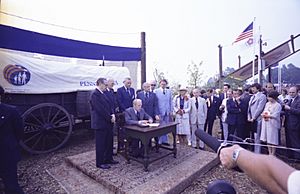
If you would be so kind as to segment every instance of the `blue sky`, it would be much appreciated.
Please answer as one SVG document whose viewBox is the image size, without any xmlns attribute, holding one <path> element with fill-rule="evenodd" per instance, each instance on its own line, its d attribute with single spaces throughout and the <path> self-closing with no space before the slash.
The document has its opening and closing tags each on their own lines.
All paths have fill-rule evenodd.
<svg viewBox="0 0 300 194">
<path fill-rule="evenodd" d="M 53 0 L 49 1 L 31 0 L 1 0 L 1 7 L 2 11 L 45 22 L 76 28 L 100 31 L 96 33 L 72 30 L 41 24 L 0 15 L 2 23 L 13 23 L 15 26 L 40 32 L 60 36 L 105 44 L 125 46 L 140 46 L 140 31 L 146 31 L 147 57 L 147 77 L 151 80 L 154 67 L 166 73 L 168 79 L 181 83 L 185 83 L 187 79 L 187 67 L 192 61 L 196 63 L 203 61 L 204 80 L 218 72 L 218 44 L 223 45 L 223 65 L 237 68 L 237 56 L 241 55 L 243 64 L 252 59 L 253 49 L 244 49 L 240 46 L 231 44 L 240 33 L 256 18 L 256 29 L 260 26 L 261 33 L 268 46 L 262 49 L 266 51 L 287 40 L 291 34 L 296 35 L 300 33 L 300 27 L 298 19 L 300 18 L 300 0 L 294 0 L 218 0 L 150 0 L 88 0 L 82 1 L 72 0 Z M 300 64 L 299 57 L 291 59 L 295 64 Z"/>
</svg>

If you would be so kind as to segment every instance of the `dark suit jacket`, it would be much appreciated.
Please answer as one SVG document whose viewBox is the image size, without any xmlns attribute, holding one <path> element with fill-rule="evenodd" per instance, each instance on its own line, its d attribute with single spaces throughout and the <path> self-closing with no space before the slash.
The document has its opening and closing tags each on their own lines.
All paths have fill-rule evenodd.
<svg viewBox="0 0 300 194">
<path fill-rule="evenodd" d="M 224 93 L 220 93 L 219 98 L 221 102 L 222 102 L 225 96 Z"/>
<path fill-rule="evenodd" d="M 1 103 L 3 104 L 0 104 L 0 158 L 1 156 L 0 163 L 0 169 L 15 164 L 21 159 L 19 147 L 19 142 L 23 137 L 23 130 L 24 130 L 22 118 L 21 119 L 20 115 L 15 107 L 5 104 Z"/>
<path fill-rule="evenodd" d="M 132 107 L 125 109 L 125 120 L 126 124 L 133 125 L 138 125 L 138 121 L 141 120 L 147 120 L 152 119 L 150 115 L 147 114 L 143 108 L 140 111 L 140 118 L 138 118 L 136 113 L 135 112 L 133 107 Z"/>
<path fill-rule="evenodd" d="M 111 114 L 113 114 L 112 109 L 112 107 L 109 100 L 106 95 L 101 93 L 98 89 L 95 89 L 92 94 L 91 97 L 90 104 L 91 102 L 91 128 L 94 129 L 108 129 L 112 127 L 111 118 Z"/>
<path fill-rule="evenodd" d="M 103 93 L 106 95 L 110 102 L 110 104 L 112 108 L 112 112 L 115 113 L 116 113 L 116 109 L 118 105 L 117 106 L 117 101 L 116 96 L 113 89 L 108 89 Z"/>
<path fill-rule="evenodd" d="M 300 132 L 300 98 L 298 95 L 291 104 L 290 106 L 291 108 L 292 109 L 288 110 L 285 111 L 286 115 L 286 125 L 287 129 L 292 130 L 299 130 Z"/>
<path fill-rule="evenodd" d="M 130 96 L 129 94 L 126 90 L 124 86 L 117 89 L 117 99 L 119 107 L 119 111 L 122 112 L 126 110 L 128 108 L 133 106 L 132 103 L 135 98 L 135 90 L 132 88 L 130 88 Z"/>
<path fill-rule="evenodd" d="M 215 119 L 218 112 L 219 112 L 219 108 L 221 104 L 221 100 L 216 96 L 215 97 L 214 95 L 213 100 L 211 103 L 210 107 L 208 107 L 207 115 L 207 119 L 213 119 L 213 120 Z"/>
<path fill-rule="evenodd" d="M 158 102 L 158 100 L 156 94 L 152 92 L 149 92 L 149 94 L 148 98 L 146 98 L 145 93 L 146 92 L 142 91 L 137 94 L 137 98 L 142 100 L 142 107 L 145 111 L 148 114 L 153 118 L 156 116 L 154 115 L 159 115 Z"/>
<path fill-rule="evenodd" d="M 230 125 L 234 125 L 245 124 L 247 120 L 247 108 L 248 110 L 247 102 L 243 100 L 241 100 L 240 104 L 237 104 L 234 100 L 233 98 L 229 99 L 228 99 L 226 104 L 227 112 L 228 110 L 227 118 L 226 122 Z"/>
</svg>

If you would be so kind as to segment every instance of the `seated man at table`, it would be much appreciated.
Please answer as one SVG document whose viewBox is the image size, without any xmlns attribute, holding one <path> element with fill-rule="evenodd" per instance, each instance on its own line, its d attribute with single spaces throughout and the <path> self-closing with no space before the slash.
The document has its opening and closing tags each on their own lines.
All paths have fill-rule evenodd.
<svg viewBox="0 0 300 194">
<path fill-rule="evenodd" d="M 133 107 L 127 108 L 125 111 L 125 120 L 126 124 L 133 125 L 141 125 L 154 122 L 153 121 L 153 119 L 146 113 L 142 107 L 142 101 L 139 99 L 135 99 L 133 102 Z M 132 137 L 130 147 L 131 152 L 130 154 L 135 157 L 143 156 L 142 147 L 139 146 L 139 140 Z"/>
</svg>

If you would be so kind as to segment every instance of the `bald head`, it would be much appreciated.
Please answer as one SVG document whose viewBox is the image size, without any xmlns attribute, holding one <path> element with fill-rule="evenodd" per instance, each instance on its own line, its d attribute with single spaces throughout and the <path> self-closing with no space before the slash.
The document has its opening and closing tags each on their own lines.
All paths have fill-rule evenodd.
<svg viewBox="0 0 300 194">
<path fill-rule="evenodd" d="M 140 99 L 134 99 L 133 102 L 133 108 L 137 111 L 139 112 L 141 110 L 142 106 L 142 100 Z"/>
<path fill-rule="evenodd" d="M 289 89 L 289 95 L 292 97 L 290 98 L 294 98 L 298 95 L 298 91 L 297 87 L 294 86 Z"/>
</svg>

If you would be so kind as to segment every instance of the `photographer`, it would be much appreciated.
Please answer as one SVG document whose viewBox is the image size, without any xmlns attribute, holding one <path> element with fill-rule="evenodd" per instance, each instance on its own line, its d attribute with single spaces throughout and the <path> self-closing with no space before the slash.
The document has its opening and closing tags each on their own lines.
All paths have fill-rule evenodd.
<svg viewBox="0 0 300 194">
<path fill-rule="evenodd" d="M 286 143 L 287 147 L 300 149 L 300 98 L 298 94 L 298 88 L 294 86 L 289 89 L 289 94 L 291 98 L 291 100 L 287 103 L 282 106 L 282 107 L 285 112 L 285 117 L 286 115 L 285 121 Z M 300 154 L 294 151 L 289 153 L 292 158 L 296 159 L 300 159 Z"/>
</svg>

